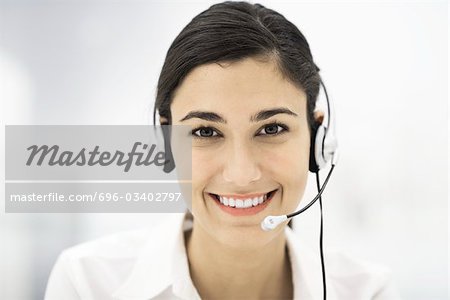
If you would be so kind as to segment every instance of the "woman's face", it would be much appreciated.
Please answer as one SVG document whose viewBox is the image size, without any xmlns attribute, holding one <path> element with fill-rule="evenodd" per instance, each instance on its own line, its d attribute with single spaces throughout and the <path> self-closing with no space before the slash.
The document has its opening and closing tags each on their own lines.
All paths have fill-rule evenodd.
<svg viewBox="0 0 450 300">
<path fill-rule="evenodd" d="M 249 58 L 232 63 L 210 64 L 200 66 L 192 70 L 177 89 L 171 107 L 173 125 L 190 125 L 193 131 L 192 144 L 192 210 L 196 224 L 218 241 L 236 247 L 258 247 L 268 243 L 284 229 L 283 225 L 270 232 L 263 231 L 260 226 L 261 221 L 268 215 L 282 215 L 294 211 L 303 195 L 307 179 L 309 158 L 310 136 L 307 123 L 306 94 L 281 76 L 275 63 L 271 61 L 262 62 L 253 58 Z M 221 204 L 216 195 L 226 197 L 228 201 L 228 206 Z M 265 200 L 264 195 L 275 190 L 270 197 Z M 241 208 L 240 205 L 252 207 Z"/>
</svg>

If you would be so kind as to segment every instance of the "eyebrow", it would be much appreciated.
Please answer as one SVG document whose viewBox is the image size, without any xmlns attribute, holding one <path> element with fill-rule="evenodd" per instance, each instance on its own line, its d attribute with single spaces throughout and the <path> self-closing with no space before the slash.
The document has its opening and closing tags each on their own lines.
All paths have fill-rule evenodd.
<svg viewBox="0 0 450 300">
<path fill-rule="evenodd" d="M 258 122 L 269 118 L 275 115 L 280 114 L 285 114 L 297 117 L 298 115 L 287 108 L 283 107 L 279 107 L 275 108 L 267 109 L 259 112 L 250 118 L 250 122 Z M 189 119 L 196 118 L 202 119 L 207 121 L 223 123 L 227 123 L 225 119 L 217 113 L 206 111 L 191 111 L 183 118 L 179 121 L 181 122 Z"/>
</svg>

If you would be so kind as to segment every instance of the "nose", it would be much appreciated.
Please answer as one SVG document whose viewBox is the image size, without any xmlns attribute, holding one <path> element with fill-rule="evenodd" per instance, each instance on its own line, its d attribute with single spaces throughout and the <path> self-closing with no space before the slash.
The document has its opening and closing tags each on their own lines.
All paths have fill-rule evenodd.
<svg viewBox="0 0 450 300">
<path fill-rule="evenodd" d="M 248 186 L 252 182 L 259 180 L 261 177 L 261 171 L 258 164 L 258 159 L 251 147 L 248 146 L 243 143 L 236 142 L 231 145 L 227 151 L 227 155 L 225 155 L 225 159 L 223 171 L 223 177 L 225 181 L 237 186 Z"/>
</svg>

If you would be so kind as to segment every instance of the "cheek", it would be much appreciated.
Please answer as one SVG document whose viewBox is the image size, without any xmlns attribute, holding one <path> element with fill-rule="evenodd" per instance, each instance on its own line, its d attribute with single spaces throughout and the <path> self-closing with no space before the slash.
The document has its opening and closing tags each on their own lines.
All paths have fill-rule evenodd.
<svg viewBox="0 0 450 300">
<path fill-rule="evenodd" d="M 298 205 L 303 196 L 308 178 L 309 162 L 309 142 L 302 139 L 295 140 L 291 140 L 289 144 L 270 153 L 271 157 L 265 161 L 267 161 L 266 169 L 270 174 L 268 175 L 282 185 L 283 191 L 283 202 L 279 204 L 284 207 L 283 211 L 292 212 Z"/>
<path fill-rule="evenodd" d="M 309 142 L 304 138 L 297 138 L 291 140 L 283 145 L 279 145 L 276 147 L 268 147 L 262 154 L 265 168 L 278 175 L 285 174 L 285 178 L 299 178 L 302 174 L 307 173 L 309 165 Z"/>
<path fill-rule="evenodd" d="M 203 189 L 205 186 L 215 174 L 217 171 L 217 164 L 218 162 L 217 157 L 217 153 L 213 151 L 204 151 L 193 148 L 192 151 L 192 175 L 193 187 L 194 191 L 199 192 L 197 190 L 198 188 Z"/>
</svg>

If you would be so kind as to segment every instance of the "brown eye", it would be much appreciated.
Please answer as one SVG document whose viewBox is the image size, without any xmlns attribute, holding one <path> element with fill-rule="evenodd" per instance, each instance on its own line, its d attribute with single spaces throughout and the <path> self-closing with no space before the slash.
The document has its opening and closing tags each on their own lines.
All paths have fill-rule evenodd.
<svg viewBox="0 0 450 300">
<path fill-rule="evenodd" d="M 276 134 L 278 132 L 278 128 L 280 127 L 281 128 L 280 126 L 276 125 L 278 126 L 272 125 L 268 125 L 270 126 L 265 127 L 265 130 L 267 134 Z"/>
<path fill-rule="evenodd" d="M 209 127 L 201 127 L 192 131 L 192 135 L 197 138 L 206 138 L 217 137 L 218 135 L 216 131 L 213 128 Z"/>
<path fill-rule="evenodd" d="M 269 124 L 263 127 L 259 133 L 258 135 L 278 135 L 288 130 L 287 126 L 277 123 L 272 123 L 274 124 Z"/>
</svg>

